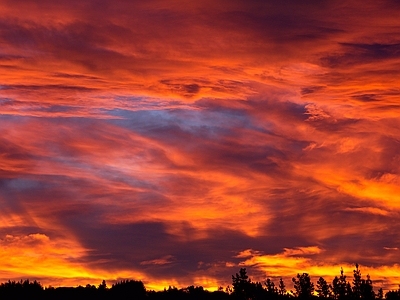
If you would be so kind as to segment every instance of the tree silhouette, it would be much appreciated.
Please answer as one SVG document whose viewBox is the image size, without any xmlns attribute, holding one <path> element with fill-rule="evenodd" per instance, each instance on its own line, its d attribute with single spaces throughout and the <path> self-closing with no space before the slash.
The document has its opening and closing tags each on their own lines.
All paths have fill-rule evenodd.
<svg viewBox="0 0 400 300">
<path fill-rule="evenodd" d="M 104 279 L 100 285 L 99 283 L 98 289 L 101 290 L 106 290 L 107 289 L 107 285 L 105 280 Z"/>
<path fill-rule="evenodd" d="M 342 267 L 340 273 L 340 277 L 335 277 L 332 282 L 332 288 L 333 294 L 335 299 L 339 299 L 340 300 L 345 299 L 350 296 L 352 292 L 350 284 L 346 281 L 346 275 L 344 275 L 344 272 Z"/>
<path fill-rule="evenodd" d="M 368 274 L 366 279 L 363 279 L 362 276 L 361 271 L 358 264 L 355 265 L 356 268 L 353 271 L 353 278 L 352 297 L 355 299 L 373 299 L 375 298 L 375 294 L 373 290 L 372 282 L 369 275 Z"/>
<path fill-rule="evenodd" d="M 232 279 L 233 293 L 231 293 L 239 299 L 244 299 L 246 300 L 250 298 L 251 288 L 251 281 L 248 276 L 246 270 L 246 268 L 241 268 L 239 272 L 234 277 L 232 274 Z"/>
<path fill-rule="evenodd" d="M 316 290 L 318 297 L 323 298 L 331 298 L 332 296 L 331 287 L 324 278 L 320 277 L 316 284 L 317 289 Z"/>
<path fill-rule="evenodd" d="M 384 298 L 383 289 L 381 288 L 380 287 L 376 296 L 376 297 L 378 300 L 382 300 Z"/>
<path fill-rule="evenodd" d="M 356 267 L 354 271 L 353 269 L 353 285 L 352 290 L 353 296 L 355 299 L 359 299 L 361 298 L 362 280 L 361 270 L 359 269 L 359 265 L 357 264 L 354 266 Z"/>
<path fill-rule="evenodd" d="M 111 289 L 111 293 L 115 300 L 116 299 L 144 299 L 146 296 L 146 290 L 142 281 L 128 280 L 123 280 L 121 281 L 116 283 L 112 285 Z"/>
<path fill-rule="evenodd" d="M 361 282 L 361 298 L 367 300 L 373 299 L 375 298 L 375 294 L 373 290 L 372 280 L 370 278 L 369 274 L 367 274 L 367 278 Z"/>
<path fill-rule="evenodd" d="M 266 288 L 266 292 L 271 296 L 272 295 L 274 295 L 278 293 L 277 287 L 276 289 L 274 282 L 269 278 L 267 278 L 264 284 Z"/>
<path fill-rule="evenodd" d="M 278 289 L 278 294 L 281 296 L 283 296 L 287 294 L 287 292 L 285 284 L 282 278 L 281 277 L 279 282 Z"/>
<path fill-rule="evenodd" d="M 147 291 L 142 281 L 124 280 L 114 283 L 110 289 L 104 280 L 97 286 L 89 284 L 85 286 L 54 288 L 50 286 L 44 289 L 39 282 L 26 280 L 5 282 L 0 284 L 0 300 L 68 300 L 72 299 L 121 300 L 219 300 L 286 300 L 293 296 L 301 300 L 311 300 L 314 296 L 314 286 L 308 273 L 298 274 L 292 280 L 294 287 L 292 294 L 287 293 L 283 279 L 281 277 L 277 287 L 269 277 L 263 284 L 259 282 L 252 282 L 247 273 L 245 268 L 241 268 L 239 272 L 232 276 L 232 289 L 228 286 L 225 293 L 222 288 L 214 292 L 209 292 L 201 286 L 190 286 L 183 288 L 170 287 L 161 291 Z M 319 298 L 327 300 L 400 300 L 400 289 L 389 291 L 384 295 L 382 288 L 375 294 L 373 290 L 372 280 L 368 274 L 363 280 L 358 263 L 353 271 L 353 279 L 351 283 L 347 281 L 342 268 L 339 275 L 334 278 L 331 285 L 321 276 L 317 282 L 315 291 Z"/>
<path fill-rule="evenodd" d="M 399 289 L 397 290 L 393 290 L 389 291 L 385 294 L 385 298 L 388 300 L 399 300 L 400 298 L 400 286 L 399 284 Z"/>
<path fill-rule="evenodd" d="M 299 298 L 302 299 L 308 299 L 312 297 L 314 290 L 314 285 L 311 281 L 311 279 L 308 273 L 305 273 L 301 274 L 297 274 L 297 279 L 292 277 L 292 281 L 294 285 L 295 290 L 293 294 Z"/>
<path fill-rule="evenodd" d="M 0 299 L 29 299 L 41 299 L 43 294 L 44 289 L 40 283 L 36 281 L 36 280 L 32 282 L 28 280 L 13 281 L 9 281 L 0 285 Z"/>
<path fill-rule="evenodd" d="M 201 286 L 196 286 L 196 287 L 192 285 L 193 286 L 189 286 L 186 288 L 182 290 L 187 293 L 189 298 L 195 300 L 201 300 L 205 298 L 205 291 L 203 287 Z"/>
<path fill-rule="evenodd" d="M 249 299 L 255 299 L 255 300 L 259 299 L 263 299 L 266 297 L 267 293 L 262 284 L 260 283 L 262 282 L 251 282 L 250 285 L 250 294 L 248 295 Z"/>
</svg>

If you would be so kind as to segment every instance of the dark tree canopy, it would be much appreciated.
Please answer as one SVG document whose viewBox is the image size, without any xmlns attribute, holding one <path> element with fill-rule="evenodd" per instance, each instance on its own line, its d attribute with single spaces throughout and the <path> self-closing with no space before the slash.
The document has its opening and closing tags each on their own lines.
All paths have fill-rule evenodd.
<svg viewBox="0 0 400 300">
<path fill-rule="evenodd" d="M 314 289 L 314 285 L 311 281 L 311 279 L 308 273 L 304 273 L 302 274 L 297 274 L 297 278 L 292 278 L 292 283 L 293 281 L 295 292 L 294 290 L 293 294 L 300 299 L 310 299 L 313 295 Z"/>
<path fill-rule="evenodd" d="M 228 286 L 225 290 L 222 286 L 216 292 L 209 292 L 202 287 L 193 285 L 179 289 L 171 286 L 161 291 L 151 291 L 146 289 L 142 281 L 134 280 L 124 280 L 114 283 L 110 288 L 104 280 L 97 286 L 93 285 L 80 286 L 75 288 L 69 287 L 54 288 L 50 287 L 44 288 L 38 281 L 10 281 L 0 284 L 0 300 L 72 300 L 76 299 L 117 300 L 213 300 L 291 300 L 291 298 L 306 299 L 320 298 L 332 300 L 400 300 L 400 289 L 383 292 L 382 287 L 375 293 L 373 287 L 373 282 L 368 274 L 364 279 L 357 263 L 353 272 L 353 279 L 349 282 L 343 270 L 329 284 L 322 276 L 318 279 L 314 287 L 311 277 L 308 273 L 297 274 L 292 280 L 293 290 L 288 294 L 283 278 L 280 278 L 279 283 L 275 284 L 271 278 L 266 278 L 264 282 L 253 282 L 247 274 L 246 268 L 241 268 L 238 273 L 232 276 L 232 287 Z"/>
<path fill-rule="evenodd" d="M 317 289 L 316 290 L 317 294 L 319 298 L 332 298 L 332 286 L 328 284 L 328 283 L 324 278 L 320 277 L 316 284 Z"/>
</svg>

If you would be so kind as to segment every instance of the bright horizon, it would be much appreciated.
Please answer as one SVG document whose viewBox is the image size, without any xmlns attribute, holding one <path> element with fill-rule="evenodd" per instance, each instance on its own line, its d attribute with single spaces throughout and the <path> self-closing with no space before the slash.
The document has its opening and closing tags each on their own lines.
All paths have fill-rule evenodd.
<svg viewBox="0 0 400 300">
<path fill-rule="evenodd" d="M 289 290 L 296 273 L 308 272 L 315 282 L 320 275 L 329 281 L 343 269 L 350 280 L 355 263 L 360 263 L 363 276 L 370 274 L 375 288 L 394 289 L 400 284 L 399 248 L 400 238 L 400 18 L 400 4 L 396 1 L 270 1 L 144 1 L 44 0 L 39 2 L 0 0 L 0 281 L 27 279 L 40 281 L 45 286 L 72 286 L 129 279 L 142 280 L 148 289 L 162 289 L 169 286 L 200 285 L 211 290 L 231 284 L 230 277 L 244 266 L 255 281 L 283 277 Z"/>
</svg>

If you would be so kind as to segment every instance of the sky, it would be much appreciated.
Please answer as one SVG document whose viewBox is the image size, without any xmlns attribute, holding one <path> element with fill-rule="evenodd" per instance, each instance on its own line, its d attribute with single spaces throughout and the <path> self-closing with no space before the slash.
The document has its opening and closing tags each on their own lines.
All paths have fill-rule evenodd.
<svg viewBox="0 0 400 300">
<path fill-rule="evenodd" d="M 201 285 L 211 290 L 231 284 L 231 275 L 245 267 L 253 280 L 284 278 L 288 289 L 292 289 L 290 278 L 307 271 L 315 281 L 321 276 L 328 280 L 339 274 L 341 266 L 350 281 L 355 263 L 359 263 L 363 276 L 370 274 L 376 290 L 397 288 L 400 281 L 400 37 L 400 2 L 393 0 L 372 1 L 284 0 L 280 1 L 242 0 L 193 1 L 137 0 L 75 0 L 43 1 L 0 0 L 0 280 L 36 279 L 46 286 L 74 286 L 129 279 L 142 280 L 148 289 Z"/>
</svg>

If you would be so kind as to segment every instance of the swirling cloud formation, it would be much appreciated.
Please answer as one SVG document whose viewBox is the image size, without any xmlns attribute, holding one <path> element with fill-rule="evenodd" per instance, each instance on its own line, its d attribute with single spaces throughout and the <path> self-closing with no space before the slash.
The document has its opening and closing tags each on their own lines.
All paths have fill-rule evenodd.
<svg viewBox="0 0 400 300">
<path fill-rule="evenodd" d="M 291 278 L 300 272 L 331 278 L 343 267 L 350 273 L 355 262 L 361 264 L 364 275 L 369 272 L 377 287 L 395 288 L 400 280 L 398 253 L 400 234 L 400 109 L 399 98 L 400 40 L 399 4 L 395 1 L 256 1 L 108 1 L 45 0 L 38 2 L 2 0 L 0 4 L 0 245 L 0 280 L 28 278 L 52 285 L 74 285 L 130 278 L 143 280 L 147 287 L 202 285 L 210 289 L 229 284 L 230 276 L 245 265 L 256 281 L 271 277 Z"/>
</svg>

